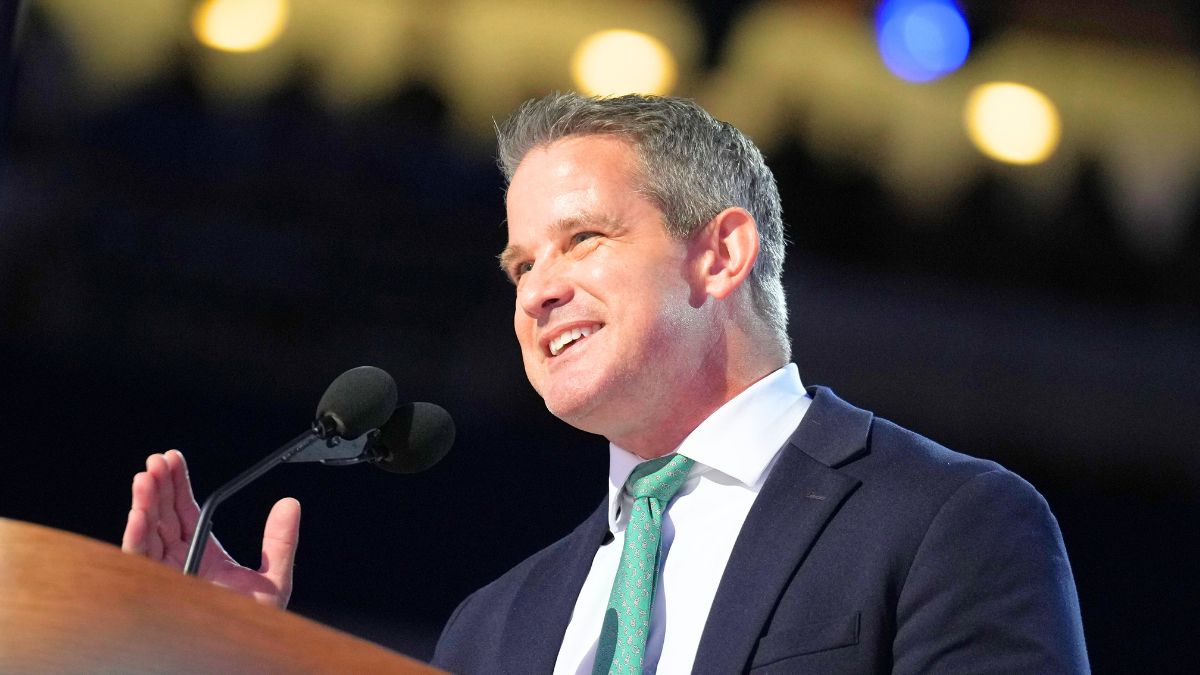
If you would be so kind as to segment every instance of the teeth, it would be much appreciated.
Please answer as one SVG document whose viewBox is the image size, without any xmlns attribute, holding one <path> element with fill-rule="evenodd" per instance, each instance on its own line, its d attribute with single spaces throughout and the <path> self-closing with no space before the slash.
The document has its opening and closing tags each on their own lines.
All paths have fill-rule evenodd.
<svg viewBox="0 0 1200 675">
<path fill-rule="evenodd" d="M 595 331 L 599 330 L 599 325 L 573 329 L 565 331 L 550 342 L 549 347 L 552 356 L 556 356 L 562 351 L 565 346 L 578 339 L 592 335 Z"/>
</svg>

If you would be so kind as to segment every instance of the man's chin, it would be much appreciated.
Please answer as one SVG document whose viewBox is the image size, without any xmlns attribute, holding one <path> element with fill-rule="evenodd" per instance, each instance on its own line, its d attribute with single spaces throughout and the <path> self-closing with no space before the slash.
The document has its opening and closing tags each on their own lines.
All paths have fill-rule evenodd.
<svg viewBox="0 0 1200 675">
<path fill-rule="evenodd" d="M 550 399 L 545 399 L 546 406 L 549 412 L 562 421 L 572 426 L 587 431 L 585 427 L 588 416 L 584 406 L 574 403 L 569 404 L 557 401 L 552 403 Z"/>
<path fill-rule="evenodd" d="M 543 394 L 543 398 L 549 412 L 567 424 L 584 431 L 592 433 L 603 433 L 596 419 L 600 401 L 600 397 L 596 394 L 578 389 L 574 389 L 568 392 L 557 392 L 551 391 Z"/>
</svg>

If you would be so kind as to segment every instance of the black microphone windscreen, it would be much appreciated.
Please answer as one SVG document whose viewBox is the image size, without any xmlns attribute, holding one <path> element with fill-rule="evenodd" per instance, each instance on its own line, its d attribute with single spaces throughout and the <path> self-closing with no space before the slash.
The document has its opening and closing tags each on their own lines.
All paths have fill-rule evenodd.
<svg viewBox="0 0 1200 675">
<path fill-rule="evenodd" d="M 318 420 L 328 415 L 333 417 L 337 424 L 339 436 L 351 440 L 370 430 L 383 427 L 389 421 L 398 399 L 397 388 L 394 379 L 386 372 L 373 366 L 361 366 L 344 372 L 331 383 L 320 400 L 315 414 Z"/>
<path fill-rule="evenodd" d="M 426 470 L 442 459 L 451 448 L 455 435 L 455 425 L 448 412 L 434 403 L 416 402 L 398 407 L 388 422 L 380 428 L 380 433 L 376 446 L 377 459 L 374 463 L 378 468 L 397 473 L 416 473 Z"/>
</svg>

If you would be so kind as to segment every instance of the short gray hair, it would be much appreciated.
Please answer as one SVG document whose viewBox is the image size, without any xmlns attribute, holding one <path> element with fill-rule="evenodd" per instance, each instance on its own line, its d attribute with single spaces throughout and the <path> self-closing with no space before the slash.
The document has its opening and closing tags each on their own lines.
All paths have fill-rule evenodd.
<svg viewBox="0 0 1200 675">
<path fill-rule="evenodd" d="M 781 278 L 786 245 L 780 200 L 775 180 L 757 147 L 736 128 L 714 118 L 690 99 L 651 96 L 587 97 L 572 93 L 555 93 L 523 103 L 498 130 L 498 162 L 507 182 L 511 180 L 520 162 L 531 149 L 571 136 L 595 134 L 616 136 L 628 140 L 636 150 L 640 166 L 641 193 L 656 204 L 665 216 L 667 232 L 683 241 L 725 209 L 734 206 L 746 209 L 755 219 L 760 237 L 760 253 L 749 275 L 752 305 L 785 349 L 789 350 L 786 301 Z"/>
</svg>

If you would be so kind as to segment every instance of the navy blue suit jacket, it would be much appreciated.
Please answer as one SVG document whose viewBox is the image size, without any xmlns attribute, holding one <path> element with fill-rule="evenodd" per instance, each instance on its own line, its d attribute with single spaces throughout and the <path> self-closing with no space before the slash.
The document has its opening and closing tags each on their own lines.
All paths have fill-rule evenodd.
<svg viewBox="0 0 1200 675">
<path fill-rule="evenodd" d="M 695 673 L 1077 673 L 1089 671 L 1076 592 L 1059 528 L 1044 499 L 1024 480 L 994 463 L 956 453 L 842 401 L 826 388 L 815 388 L 812 405 L 786 445 L 743 525 L 711 608 L 694 663 Z M 432 664 L 459 673 L 551 673 L 577 597 L 597 549 L 607 537 L 607 520 L 603 505 L 570 534 L 467 598 L 452 615 L 438 644 Z"/>
</svg>

